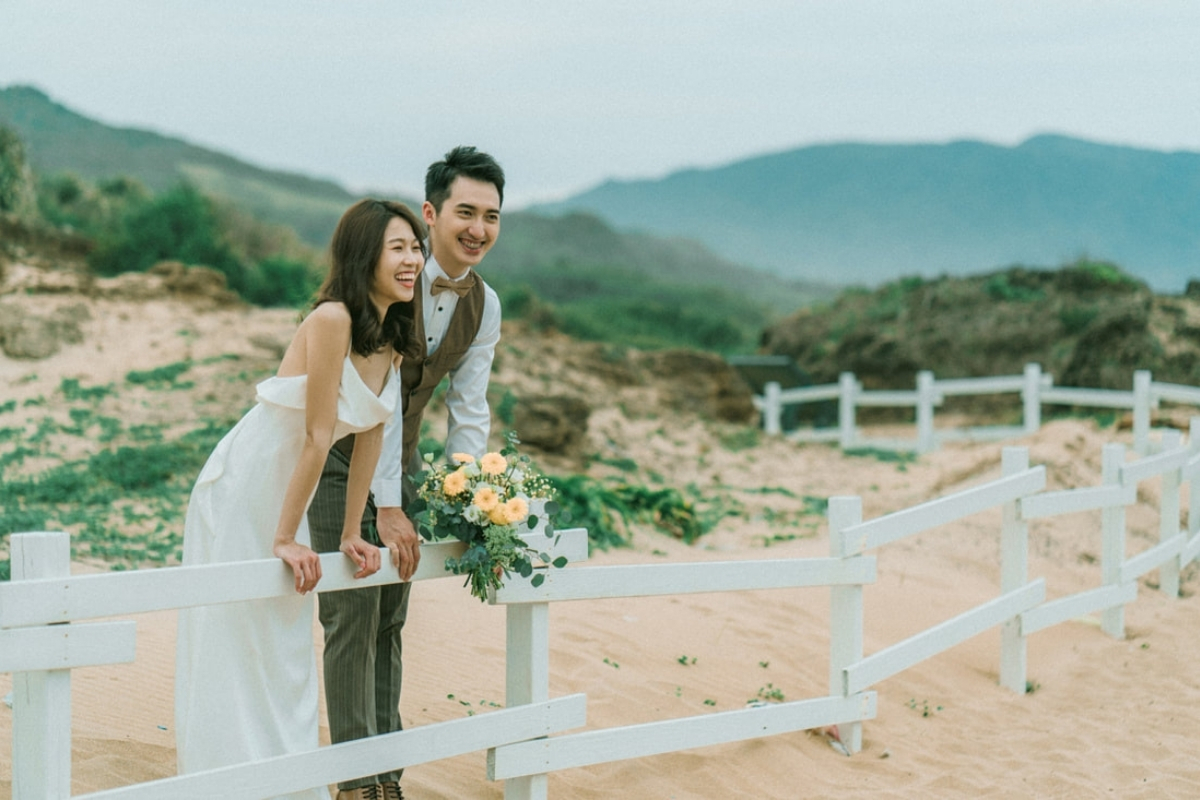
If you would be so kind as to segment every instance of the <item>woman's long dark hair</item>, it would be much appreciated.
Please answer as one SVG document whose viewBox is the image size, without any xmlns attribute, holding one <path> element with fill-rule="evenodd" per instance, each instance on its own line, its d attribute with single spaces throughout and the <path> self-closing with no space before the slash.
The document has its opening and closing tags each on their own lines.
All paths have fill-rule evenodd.
<svg viewBox="0 0 1200 800">
<path fill-rule="evenodd" d="M 413 303 L 392 303 L 381 323 L 370 298 L 376 268 L 383 250 L 383 240 L 387 226 L 394 216 L 406 221 L 421 242 L 427 239 L 426 228 L 419 216 L 401 202 L 365 199 L 350 207 L 342 216 L 335 230 L 331 244 L 331 268 L 313 304 L 314 308 L 324 302 L 339 301 L 347 307 L 352 319 L 351 348 L 356 354 L 366 357 L 390 344 L 401 354 L 411 354 L 416 343 L 413 336 Z"/>
</svg>

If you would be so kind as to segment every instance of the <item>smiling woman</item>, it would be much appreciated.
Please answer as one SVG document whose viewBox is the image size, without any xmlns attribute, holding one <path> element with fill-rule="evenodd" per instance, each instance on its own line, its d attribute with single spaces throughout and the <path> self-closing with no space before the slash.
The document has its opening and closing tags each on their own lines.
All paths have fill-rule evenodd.
<svg viewBox="0 0 1200 800">
<path fill-rule="evenodd" d="M 289 344 L 276 375 L 256 386 L 257 405 L 221 440 L 199 475 L 189 503 L 184 535 L 184 565 L 279 558 L 292 570 L 297 597 L 183 609 L 179 616 L 176 680 L 176 736 L 180 772 L 193 772 L 316 748 L 318 741 L 318 688 L 312 636 L 313 592 L 321 578 L 321 562 L 313 549 L 306 514 L 334 442 L 353 435 L 355 444 L 350 466 L 338 547 L 355 565 L 357 578 L 369 576 L 380 568 L 380 551 L 363 538 L 362 521 L 386 423 L 392 419 L 400 393 L 398 363 L 411 338 L 402 306 L 412 300 L 415 282 L 424 264 L 422 222 L 406 205 L 365 199 L 345 212 L 332 238 L 332 267 L 313 308 Z M 328 798 L 324 786 L 293 798 Z M 215 696 L 230 702 L 212 703 Z"/>
</svg>

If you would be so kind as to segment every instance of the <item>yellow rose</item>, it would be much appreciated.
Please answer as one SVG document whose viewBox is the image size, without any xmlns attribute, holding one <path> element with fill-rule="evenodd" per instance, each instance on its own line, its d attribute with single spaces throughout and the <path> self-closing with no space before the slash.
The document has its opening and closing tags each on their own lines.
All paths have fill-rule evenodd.
<svg viewBox="0 0 1200 800">
<path fill-rule="evenodd" d="M 444 495 L 448 496 L 452 496 L 460 494 L 466 489 L 467 479 L 466 475 L 459 471 L 455 471 L 446 476 L 443 482 L 442 490 Z"/>
<path fill-rule="evenodd" d="M 489 486 L 483 486 L 475 492 L 473 499 L 473 503 L 485 512 L 489 512 L 495 508 L 500 502 L 500 497 L 493 487 Z"/>
<path fill-rule="evenodd" d="M 529 508 L 525 499 L 520 497 L 515 497 L 506 502 L 505 505 L 511 522 L 523 522 L 528 516 L 529 512 Z"/>
<path fill-rule="evenodd" d="M 451 455 L 451 460 L 458 464 L 467 464 L 472 463 L 476 460 L 471 454 L 458 452 Z"/>
<path fill-rule="evenodd" d="M 488 512 L 489 519 L 493 524 L 500 525 L 506 525 L 512 522 L 509 516 L 509 510 L 506 504 L 498 504 Z"/>
<path fill-rule="evenodd" d="M 480 466 L 483 473 L 490 475 L 498 475 L 504 472 L 507 467 L 507 462 L 505 458 L 498 453 L 491 452 L 484 455 L 480 461 Z"/>
</svg>

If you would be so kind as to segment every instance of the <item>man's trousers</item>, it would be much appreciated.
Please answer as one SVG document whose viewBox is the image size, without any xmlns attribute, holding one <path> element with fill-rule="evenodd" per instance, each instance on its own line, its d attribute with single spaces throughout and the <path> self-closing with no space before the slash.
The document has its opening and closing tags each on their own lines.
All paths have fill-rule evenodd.
<svg viewBox="0 0 1200 800">
<path fill-rule="evenodd" d="M 319 618 L 324 630 L 324 687 L 332 743 L 338 743 L 401 730 L 399 710 L 402 673 L 401 635 L 407 612 L 410 582 L 374 587 L 319 593 Z M 350 461 L 343 449 L 332 447 L 307 515 L 314 549 L 319 552 L 337 552 L 340 546 Z M 371 544 L 381 545 L 375 526 L 376 508 L 370 499 L 362 519 L 362 537 Z M 399 781 L 402 770 L 340 783 L 338 788 L 346 790 L 388 781 Z M 381 569 L 395 569 L 385 551 Z"/>
</svg>

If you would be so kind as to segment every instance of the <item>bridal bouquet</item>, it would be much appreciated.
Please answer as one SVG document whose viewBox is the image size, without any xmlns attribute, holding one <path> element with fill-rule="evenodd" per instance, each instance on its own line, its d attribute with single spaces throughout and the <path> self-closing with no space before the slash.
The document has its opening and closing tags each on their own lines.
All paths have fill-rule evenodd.
<svg viewBox="0 0 1200 800">
<path fill-rule="evenodd" d="M 434 466 L 432 456 L 427 457 L 428 469 L 416 477 L 418 498 L 410 507 L 410 516 L 421 536 L 427 541 L 458 540 L 467 544 L 462 556 L 448 558 L 444 565 L 455 575 L 466 575 L 471 594 L 483 601 L 513 572 L 527 578 L 534 574 L 534 560 L 563 567 L 567 560 L 561 557 L 552 561 L 520 536 L 538 527 L 539 519 L 530 506 L 543 506 L 545 515 L 557 512 L 549 481 L 533 467 L 528 457 L 517 453 L 517 438 L 511 431 L 501 452 L 489 452 L 478 460 L 467 454 L 452 454 L 449 465 Z M 544 574 L 533 575 L 532 584 L 537 586 L 544 582 Z M 553 528 L 546 519 L 545 537 L 553 537 Z"/>
</svg>

